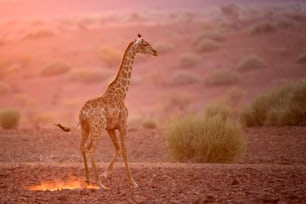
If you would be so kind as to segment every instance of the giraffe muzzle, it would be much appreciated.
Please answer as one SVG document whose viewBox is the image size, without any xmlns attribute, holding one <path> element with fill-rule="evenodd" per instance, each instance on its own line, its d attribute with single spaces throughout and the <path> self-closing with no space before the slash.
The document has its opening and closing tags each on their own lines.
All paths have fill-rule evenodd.
<svg viewBox="0 0 306 204">
<path fill-rule="evenodd" d="M 157 51 L 155 50 L 152 51 L 153 56 L 158 56 Z"/>
</svg>

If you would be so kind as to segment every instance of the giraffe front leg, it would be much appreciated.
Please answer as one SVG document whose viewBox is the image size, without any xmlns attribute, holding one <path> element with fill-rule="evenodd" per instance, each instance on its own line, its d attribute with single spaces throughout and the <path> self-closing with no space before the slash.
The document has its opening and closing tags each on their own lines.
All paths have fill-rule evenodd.
<svg viewBox="0 0 306 204">
<path fill-rule="evenodd" d="M 121 142 L 122 154 L 125 165 L 126 170 L 127 172 L 128 178 L 130 185 L 131 185 L 135 188 L 139 187 L 138 186 L 138 185 L 133 178 L 129 167 L 128 160 L 128 156 L 127 156 L 125 140 L 126 134 L 126 125 L 124 128 L 120 128 L 119 130 L 121 138 Z"/>
</svg>

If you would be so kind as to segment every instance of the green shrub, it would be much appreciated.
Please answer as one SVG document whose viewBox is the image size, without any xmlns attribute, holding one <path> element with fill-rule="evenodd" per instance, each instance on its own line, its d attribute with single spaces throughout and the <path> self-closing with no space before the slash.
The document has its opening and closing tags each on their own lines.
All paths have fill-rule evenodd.
<svg viewBox="0 0 306 204">
<path fill-rule="evenodd" d="M 169 122 L 164 129 L 164 135 L 168 145 L 171 154 L 177 161 L 184 162 L 203 162 L 214 163 L 218 162 L 223 163 L 227 163 L 237 161 L 238 158 L 245 149 L 246 145 L 246 141 L 241 128 L 238 122 L 234 122 L 229 119 L 228 114 L 222 109 L 214 108 L 209 110 L 200 116 L 190 116 L 174 120 Z"/>
<path fill-rule="evenodd" d="M 13 129 L 18 128 L 19 124 L 20 117 L 20 113 L 15 109 L 4 109 L 0 111 L 0 124 L 2 128 L 7 129 Z"/>
<path fill-rule="evenodd" d="M 235 83 L 239 80 L 239 75 L 235 72 L 230 70 L 224 69 L 222 69 L 214 72 L 208 76 L 205 80 L 205 84 L 208 86 L 214 86 L 227 85 Z"/>
<path fill-rule="evenodd" d="M 204 52 L 209 52 L 217 50 L 219 47 L 219 43 L 213 40 L 209 39 L 204 39 L 200 41 L 196 44 L 196 45 L 195 49 L 199 52 L 201 53 Z"/>
<path fill-rule="evenodd" d="M 236 69 L 241 72 L 249 71 L 263 68 L 267 66 L 263 59 L 255 55 L 249 55 L 249 56 L 242 58 L 238 64 L 237 63 Z"/>
<path fill-rule="evenodd" d="M 256 24 L 250 27 L 250 29 L 249 29 L 251 34 L 261 34 L 275 32 L 277 29 L 276 25 L 272 22 L 270 22 L 266 21 L 268 22 L 264 22 Z"/>
<path fill-rule="evenodd" d="M 104 46 L 100 48 L 99 53 L 100 56 L 103 62 L 110 66 L 112 66 L 119 65 L 122 57 L 120 51 L 111 47 L 105 46 Z"/>
<path fill-rule="evenodd" d="M 68 65 L 64 63 L 51 63 L 53 64 L 49 64 L 44 67 L 41 73 L 41 76 L 46 77 L 52 76 L 56 76 L 64 74 L 70 71 L 71 68 L 70 65 Z"/>
<path fill-rule="evenodd" d="M 187 68 L 196 66 L 201 61 L 201 57 L 195 54 L 191 53 L 185 53 L 181 55 L 179 59 L 179 63 L 180 67 Z"/>
<path fill-rule="evenodd" d="M 306 52 L 304 53 L 303 53 L 299 56 L 298 57 L 296 61 L 298 64 L 305 64 L 306 62 Z"/>
<path fill-rule="evenodd" d="M 306 126 L 306 78 L 297 82 L 291 83 L 287 85 L 280 88 L 275 89 L 257 97 L 253 103 L 244 109 L 241 113 L 241 122 L 247 126 L 262 126 L 266 125 L 283 126 L 289 125 L 302 126 Z"/>
</svg>

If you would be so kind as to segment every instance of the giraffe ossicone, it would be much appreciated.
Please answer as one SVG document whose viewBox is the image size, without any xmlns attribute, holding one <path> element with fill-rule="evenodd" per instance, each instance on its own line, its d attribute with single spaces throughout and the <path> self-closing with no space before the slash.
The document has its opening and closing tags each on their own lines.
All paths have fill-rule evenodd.
<svg viewBox="0 0 306 204">
<path fill-rule="evenodd" d="M 128 110 L 124 103 L 125 99 L 131 79 L 133 62 L 137 53 L 147 54 L 157 56 L 157 51 L 153 49 L 151 45 L 138 34 L 137 39 L 129 43 L 125 51 L 121 61 L 121 64 L 115 78 L 108 86 L 105 92 L 102 96 L 87 101 L 82 108 L 79 115 L 79 121 L 82 131 L 82 139 L 80 147 L 84 164 L 86 181 L 89 181 L 89 172 L 87 162 L 87 153 L 89 154 L 92 168 L 94 173 L 96 184 L 103 189 L 108 189 L 103 183 L 102 180 L 106 179 L 110 172 L 119 155 L 122 154 L 129 182 L 132 186 L 137 187 L 137 183 L 133 179 L 129 166 L 126 148 L 125 139 L 127 132 L 127 126 Z M 106 131 L 110 137 L 115 149 L 115 153 L 107 168 L 101 176 L 98 175 L 95 159 L 95 151 L 98 140 L 104 131 Z M 64 131 L 69 132 L 70 128 L 62 126 L 61 124 L 55 124 Z M 119 130 L 120 140 L 120 145 L 116 136 L 116 130 Z"/>
</svg>

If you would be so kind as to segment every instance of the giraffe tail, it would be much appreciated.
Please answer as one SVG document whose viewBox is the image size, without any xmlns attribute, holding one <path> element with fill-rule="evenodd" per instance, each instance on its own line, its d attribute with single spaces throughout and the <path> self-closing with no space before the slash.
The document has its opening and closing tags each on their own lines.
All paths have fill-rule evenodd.
<svg viewBox="0 0 306 204">
<path fill-rule="evenodd" d="M 70 132 L 72 130 L 68 127 L 66 127 L 62 125 L 59 123 L 55 123 L 55 126 L 57 126 L 62 130 L 66 132 Z"/>
</svg>

